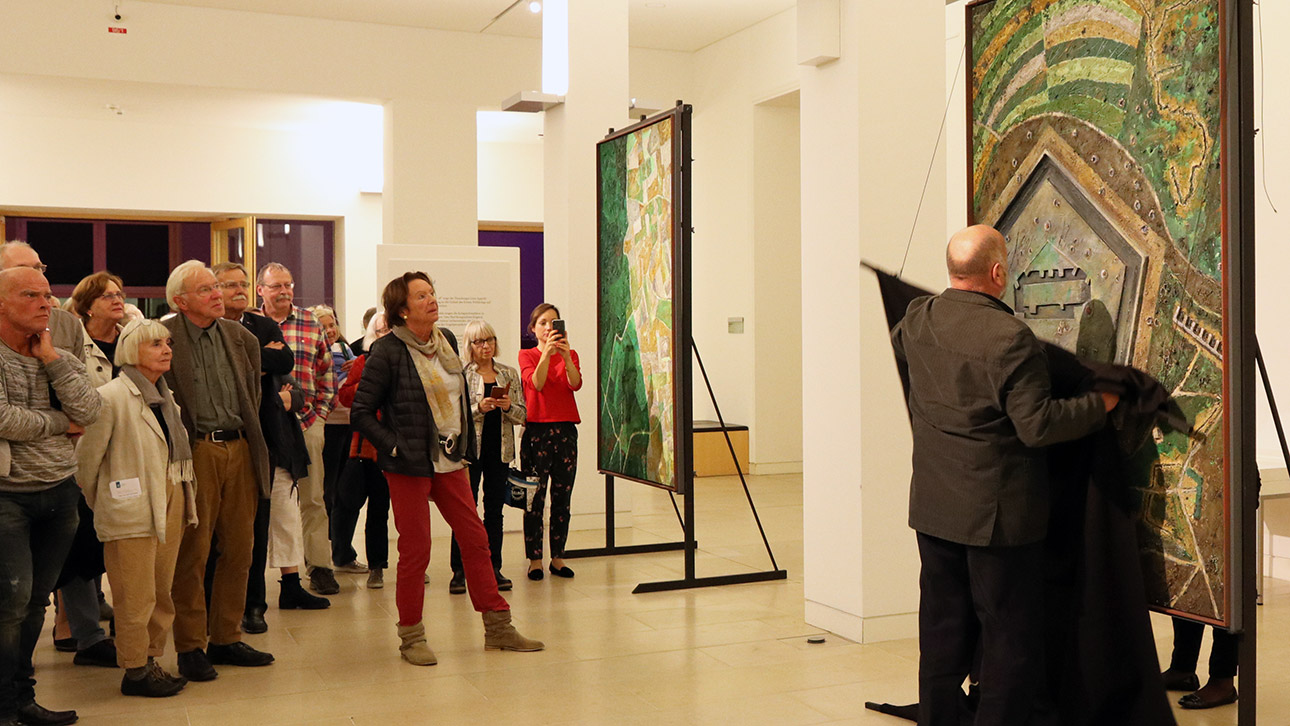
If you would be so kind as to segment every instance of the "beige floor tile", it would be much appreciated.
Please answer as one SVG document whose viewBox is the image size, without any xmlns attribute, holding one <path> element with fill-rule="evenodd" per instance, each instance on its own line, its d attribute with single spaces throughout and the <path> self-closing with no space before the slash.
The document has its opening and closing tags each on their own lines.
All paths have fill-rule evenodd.
<svg viewBox="0 0 1290 726">
<path fill-rule="evenodd" d="M 343 590 L 325 612 L 278 611 L 275 606 L 278 584 L 269 578 L 269 632 L 246 641 L 275 654 L 277 664 L 256 670 L 221 667 L 217 681 L 191 685 L 176 698 L 153 700 L 121 697 L 120 671 L 72 666 L 70 656 L 53 652 L 47 629 L 36 653 L 39 701 L 53 708 L 76 708 L 86 726 L 237 726 L 246 725 L 375 726 L 501 723 L 637 726 L 851 724 L 898 726 L 902 722 L 864 709 L 865 701 L 907 703 L 917 699 L 917 640 L 861 645 L 828 633 L 824 645 L 807 644 L 806 637 L 821 632 L 803 621 L 801 476 L 749 477 L 749 481 L 780 566 L 789 569 L 786 581 L 634 595 L 636 584 L 680 578 L 684 562 L 680 552 L 570 560 L 576 578 L 527 581 L 519 534 L 506 535 L 504 570 L 516 583 L 507 597 L 518 629 L 549 644 L 543 653 L 484 652 L 482 623 L 467 597 L 448 595 L 447 536 L 435 537 L 424 609 L 428 640 L 441 659 L 437 666 L 420 668 L 401 662 L 397 649 L 394 569 L 388 570 L 385 590 L 366 591 L 362 575 L 339 575 Z M 770 564 L 736 476 L 701 479 L 695 504 L 700 518 L 698 574 L 704 576 L 768 569 Z M 1290 710 L 1290 583 L 1268 580 L 1261 612 L 1260 723 L 1284 723 Z M 615 533 L 619 543 L 677 541 L 681 534 L 668 496 L 643 486 L 634 494 L 634 524 Z M 1181 726 L 1234 725 L 1235 706 L 1207 712 L 1177 712 Z M 1153 616 L 1159 654 L 1167 661 L 1171 635 L 1167 617 Z M 585 531 L 572 533 L 571 547 L 597 547 L 604 543 L 602 532 Z M 161 660 L 173 672 L 174 652 Z"/>
</svg>

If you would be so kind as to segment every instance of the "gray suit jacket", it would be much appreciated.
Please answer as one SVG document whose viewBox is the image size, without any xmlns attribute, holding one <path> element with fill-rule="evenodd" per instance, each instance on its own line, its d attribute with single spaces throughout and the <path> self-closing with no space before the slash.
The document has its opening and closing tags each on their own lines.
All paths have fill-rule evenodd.
<svg viewBox="0 0 1290 726">
<path fill-rule="evenodd" d="M 1045 537 L 1049 515 L 1048 462 L 1043 447 L 1081 437 L 1102 427 L 1106 417 L 1100 395 L 1092 393 L 1069 399 L 1053 399 L 1047 361 L 1039 340 L 1005 303 L 981 293 L 949 289 L 940 295 L 915 299 L 891 334 L 896 354 L 909 365 L 909 406 L 914 443 L 909 525 L 917 531 L 949 541 L 972 546 L 1012 546 L 1035 543 Z"/>
<path fill-rule="evenodd" d="M 259 419 L 260 388 L 260 344 L 256 337 L 239 323 L 221 318 L 215 322 L 223 337 L 223 344 L 235 374 L 240 416 L 243 422 L 261 498 L 267 499 L 270 495 L 271 474 L 268 454 Z M 171 331 L 173 356 L 170 370 L 165 377 L 181 410 L 182 421 L 192 441 L 198 438 L 191 414 L 195 372 L 193 364 L 194 349 L 181 312 L 161 322 Z"/>
</svg>

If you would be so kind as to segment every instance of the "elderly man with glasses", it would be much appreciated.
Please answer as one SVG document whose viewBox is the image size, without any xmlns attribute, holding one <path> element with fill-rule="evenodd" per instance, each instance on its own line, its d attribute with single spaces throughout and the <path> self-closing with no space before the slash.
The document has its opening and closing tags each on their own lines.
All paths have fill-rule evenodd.
<svg viewBox="0 0 1290 726">
<path fill-rule="evenodd" d="M 164 321 L 173 337 L 172 369 L 165 374 L 179 407 L 190 439 L 197 482 L 197 526 L 184 530 L 172 590 L 175 609 L 174 635 L 180 674 L 191 681 L 211 681 L 218 675 L 212 664 L 263 666 L 273 663 L 273 656 L 243 643 L 240 630 L 252 557 L 253 529 L 258 500 L 269 495 L 269 457 L 259 421 L 261 361 L 259 340 L 237 322 L 223 319 L 223 297 L 214 275 L 202 262 L 191 260 L 174 268 L 165 290 L 170 307 L 179 314 Z M 218 535 L 221 551 L 212 582 L 208 614 L 203 581 L 213 535 Z"/>
</svg>

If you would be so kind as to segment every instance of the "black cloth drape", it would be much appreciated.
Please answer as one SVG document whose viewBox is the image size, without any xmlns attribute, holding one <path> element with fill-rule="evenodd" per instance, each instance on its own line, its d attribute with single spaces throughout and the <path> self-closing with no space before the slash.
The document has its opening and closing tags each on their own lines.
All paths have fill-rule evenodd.
<svg viewBox="0 0 1290 726">
<path fill-rule="evenodd" d="M 1055 346 L 1046 346 L 1055 396 L 1064 397 L 1091 390 L 1114 392 L 1122 396 L 1107 428 L 1082 439 L 1049 449 L 1052 510 L 1047 540 L 1046 613 L 1047 677 L 1040 718 L 1041 724 L 1162 726 L 1176 724 L 1164 689 L 1147 606 L 1137 540 L 1135 496 L 1125 472 L 1144 464 L 1141 454 L 1156 425 L 1184 429 L 1187 423 L 1162 386 L 1145 373 L 1123 366 L 1088 363 Z M 931 293 L 876 269 L 889 328 L 899 322 L 912 299 Z M 917 707 L 867 703 L 866 708 L 916 721 Z M 972 700 L 965 696 L 964 724 L 972 722 Z M 908 375 L 901 369 L 902 384 L 908 394 Z"/>
</svg>

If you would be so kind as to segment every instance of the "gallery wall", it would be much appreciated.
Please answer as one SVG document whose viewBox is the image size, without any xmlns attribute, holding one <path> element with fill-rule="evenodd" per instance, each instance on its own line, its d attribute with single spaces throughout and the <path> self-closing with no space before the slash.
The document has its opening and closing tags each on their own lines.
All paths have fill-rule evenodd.
<svg viewBox="0 0 1290 726">
<path fill-rule="evenodd" d="M 382 241 L 473 245 L 476 225 L 474 115 L 516 91 L 537 84 L 539 45 L 531 40 L 147 3 L 128 7 L 125 35 L 107 33 L 105 6 L 92 0 L 70 0 L 55 12 L 38 0 L 6 1 L 6 22 L 0 29 L 0 68 L 9 73 L 315 96 L 375 102 L 386 105 L 387 145 L 401 139 L 402 153 L 385 158 L 386 185 L 398 194 L 361 195 L 355 188 L 338 200 L 341 181 L 327 171 L 325 154 L 306 165 L 292 153 L 292 142 L 234 127 L 198 129 L 140 129 L 119 133 L 100 124 L 67 124 L 59 135 L 37 134 L 30 138 L 49 148 L 61 143 L 76 151 L 89 150 L 74 167 L 52 174 L 46 169 L 28 169 L 31 174 L 5 173 L 6 184 L 23 184 L 22 179 L 48 178 L 25 203 L 49 207 L 79 206 L 122 210 L 183 210 L 197 213 L 264 212 L 279 215 L 329 215 L 343 218 L 337 230 L 345 250 L 337 265 L 342 319 L 357 321 L 376 294 L 372 250 Z M 7 112 L 9 127 L 24 132 L 45 124 L 39 119 L 16 120 Z M 5 143 L 29 142 L 5 133 Z M 193 163 L 174 170 L 171 159 Z M 413 201 L 394 206 L 394 196 Z"/>
<path fill-rule="evenodd" d="M 786 301 L 775 307 L 774 297 L 797 290 L 800 280 L 786 280 L 784 286 L 758 290 L 756 233 L 759 214 L 763 227 L 772 216 L 792 225 L 798 218 L 797 204 L 785 204 L 781 216 L 778 208 L 754 209 L 757 148 L 755 125 L 757 104 L 795 90 L 799 84 L 796 60 L 795 11 L 789 10 L 694 53 L 694 140 L 693 335 L 704 361 L 725 420 L 750 426 L 750 457 L 753 462 L 799 461 L 800 426 L 785 434 L 785 422 L 770 422 L 758 415 L 753 393 L 758 387 L 758 340 L 761 335 L 789 335 L 778 359 L 798 368 L 792 334 L 800 335 L 799 301 Z M 694 406 L 696 418 L 716 420 L 715 410 L 696 370 Z M 800 386 L 791 376 L 782 382 L 794 402 L 798 398 Z M 743 318 L 743 333 L 729 333 L 729 318 Z M 791 438 L 788 449 L 765 445 L 773 438 Z M 787 275 L 797 274 L 790 268 L 781 271 Z M 783 144 L 795 143 L 787 135 Z"/>
</svg>

